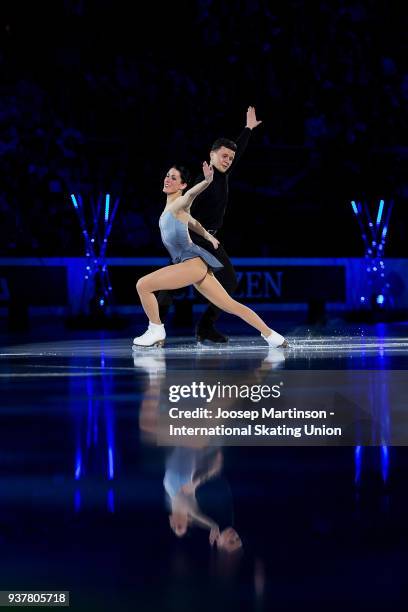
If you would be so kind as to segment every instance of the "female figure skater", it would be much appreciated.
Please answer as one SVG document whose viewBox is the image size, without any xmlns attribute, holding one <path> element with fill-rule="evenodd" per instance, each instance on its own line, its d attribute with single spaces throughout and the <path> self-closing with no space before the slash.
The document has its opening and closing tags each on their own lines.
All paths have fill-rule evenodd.
<svg viewBox="0 0 408 612">
<path fill-rule="evenodd" d="M 170 527 L 178 537 L 183 537 L 190 527 L 195 526 L 210 530 L 209 539 L 211 547 L 216 543 L 219 550 L 232 553 L 242 548 L 242 542 L 237 532 L 232 526 L 228 526 L 233 518 L 232 496 L 227 481 L 221 477 L 223 460 L 222 451 L 214 447 L 198 449 L 187 447 L 175 447 L 166 461 L 166 471 L 163 483 L 166 492 L 170 512 L 169 519 Z M 211 513 L 211 517 L 203 512 L 199 502 L 204 503 Z"/>
<path fill-rule="evenodd" d="M 143 308 L 149 320 L 149 326 L 144 334 L 134 339 L 133 344 L 137 346 L 163 346 L 166 335 L 164 325 L 160 322 L 158 303 L 154 293 L 159 290 L 171 290 L 183 288 L 192 284 L 205 298 L 224 311 L 238 316 L 259 331 L 270 347 L 287 347 L 288 345 L 284 337 L 267 326 L 259 316 L 249 308 L 233 299 L 225 290 L 211 271 L 223 266 L 211 253 L 193 243 L 189 235 L 189 228 L 206 239 L 216 248 L 220 242 L 205 230 L 201 224 L 191 216 L 189 212 L 193 201 L 213 180 L 213 168 L 204 161 L 203 166 L 204 180 L 183 193 L 187 186 L 187 176 L 184 168 L 173 166 L 168 172 L 164 180 L 163 192 L 167 195 L 166 205 L 159 221 L 162 240 L 172 259 L 173 265 L 162 268 L 139 279 L 136 286 Z"/>
</svg>

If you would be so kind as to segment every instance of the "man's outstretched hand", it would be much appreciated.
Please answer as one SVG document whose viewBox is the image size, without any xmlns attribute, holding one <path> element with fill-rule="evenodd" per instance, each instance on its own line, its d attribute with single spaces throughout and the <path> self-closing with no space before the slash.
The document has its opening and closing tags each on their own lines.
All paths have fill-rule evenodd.
<svg viewBox="0 0 408 612">
<path fill-rule="evenodd" d="M 249 106 L 247 111 L 247 115 L 246 126 L 247 127 L 252 130 L 262 123 L 263 122 L 258 120 L 257 121 L 255 108 L 251 106 Z"/>
</svg>

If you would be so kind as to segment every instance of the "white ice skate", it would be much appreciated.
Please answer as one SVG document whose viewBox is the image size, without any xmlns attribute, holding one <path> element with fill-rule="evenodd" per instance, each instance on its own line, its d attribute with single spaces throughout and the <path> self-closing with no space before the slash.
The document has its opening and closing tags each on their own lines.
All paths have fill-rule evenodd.
<svg viewBox="0 0 408 612">
<path fill-rule="evenodd" d="M 277 348 L 269 347 L 267 357 L 263 361 L 266 363 L 271 364 L 271 368 L 277 368 L 281 366 L 285 361 L 285 353 L 281 348 Z"/>
<path fill-rule="evenodd" d="M 164 372 L 166 369 L 166 363 L 165 356 L 163 351 L 155 351 L 147 352 L 139 351 L 135 350 L 133 354 L 134 366 L 140 368 L 144 369 L 147 373 L 154 372 L 152 373 Z M 135 345 L 133 345 L 135 349 L 139 348 Z"/>
<path fill-rule="evenodd" d="M 134 366 L 142 371 L 149 378 L 149 384 L 158 383 L 165 374 L 166 370 L 166 363 L 164 351 L 147 351 L 133 344 L 133 356 Z"/>
<path fill-rule="evenodd" d="M 268 336 L 267 337 L 262 334 L 261 334 L 264 339 L 268 344 L 270 347 L 275 348 L 287 348 L 289 345 L 285 338 L 274 330 L 272 330 L 272 333 Z"/>
<path fill-rule="evenodd" d="M 165 329 L 163 324 L 155 324 L 150 322 L 147 331 L 143 335 L 134 338 L 133 343 L 134 347 L 136 346 L 147 347 L 156 346 L 161 347 L 164 345 L 164 341 L 166 337 Z"/>
</svg>

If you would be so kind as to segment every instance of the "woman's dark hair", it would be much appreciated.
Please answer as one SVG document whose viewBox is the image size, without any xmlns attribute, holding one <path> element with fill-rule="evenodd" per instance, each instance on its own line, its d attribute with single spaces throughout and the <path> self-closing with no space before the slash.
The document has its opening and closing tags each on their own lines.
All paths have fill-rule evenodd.
<svg viewBox="0 0 408 612">
<path fill-rule="evenodd" d="M 183 183 L 187 183 L 187 185 L 186 190 L 188 187 L 188 185 L 191 179 L 191 175 L 188 169 L 184 166 L 177 164 L 172 164 L 170 167 L 175 169 L 179 171 L 180 175 L 180 177 Z"/>
</svg>

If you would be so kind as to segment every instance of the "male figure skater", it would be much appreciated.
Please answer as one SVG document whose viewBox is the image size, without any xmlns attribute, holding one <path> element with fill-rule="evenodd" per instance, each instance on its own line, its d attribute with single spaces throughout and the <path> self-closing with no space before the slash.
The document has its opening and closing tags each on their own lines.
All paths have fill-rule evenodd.
<svg viewBox="0 0 408 612">
<path fill-rule="evenodd" d="M 211 185 L 196 198 L 191 209 L 192 216 L 197 219 L 214 237 L 221 227 L 228 202 L 228 183 L 229 175 L 244 152 L 248 143 L 252 130 L 262 123 L 256 117 L 255 107 L 250 106 L 247 111 L 245 127 L 235 142 L 225 138 L 219 138 L 213 143 L 210 153 L 210 162 L 214 170 L 214 177 Z M 223 264 L 223 268 L 214 272 L 215 276 L 230 295 L 235 291 L 237 284 L 236 274 L 229 257 L 221 244 L 216 249 L 204 238 L 193 232 L 191 237 L 195 243 L 211 252 Z M 213 304 L 209 304 L 198 322 L 196 332 L 197 340 L 201 342 L 208 341 L 216 343 L 224 343 L 228 341 L 227 337 L 215 328 L 215 322 L 221 314 L 221 310 Z M 157 296 L 160 308 L 160 317 L 163 322 L 172 300 L 171 291 L 160 291 Z M 204 177 L 201 173 L 193 183 L 196 184 L 203 181 Z"/>
</svg>

